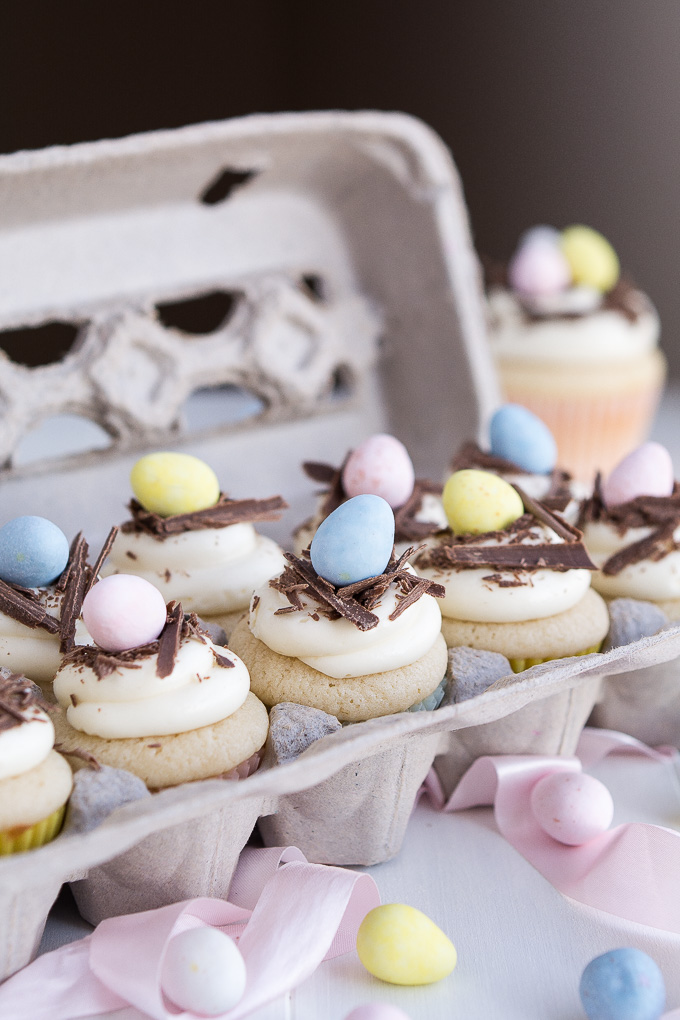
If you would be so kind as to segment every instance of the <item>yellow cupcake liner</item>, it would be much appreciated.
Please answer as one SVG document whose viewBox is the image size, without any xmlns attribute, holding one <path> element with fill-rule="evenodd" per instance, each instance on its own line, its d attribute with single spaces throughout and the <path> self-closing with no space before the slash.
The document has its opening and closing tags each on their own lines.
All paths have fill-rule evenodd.
<svg viewBox="0 0 680 1020">
<path fill-rule="evenodd" d="M 17 827 L 0 832 L 0 856 L 12 854 L 37 848 L 49 842 L 57 836 L 61 829 L 63 824 L 66 808 L 65 803 L 48 816 L 34 825 L 25 827 Z"/>
<path fill-rule="evenodd" d="M 509 662 L 514 673 L 519 673 L 532 666 L 545 662 L 552 661 L 558 658 L 563 658 L 566 656 L 552 656 L 543 658 L 509 658 Z M 581 656 L 593 653 L 599 651 L 602 646 L 602 641 L 593 646 L 572 654 L 572 656 Z"/>
</svg>

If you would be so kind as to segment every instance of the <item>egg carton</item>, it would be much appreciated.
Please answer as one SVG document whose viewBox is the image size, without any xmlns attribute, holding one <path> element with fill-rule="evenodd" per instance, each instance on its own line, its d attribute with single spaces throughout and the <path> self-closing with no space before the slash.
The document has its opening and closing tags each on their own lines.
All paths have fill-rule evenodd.
<svg viewBox="0 0 680 1020">
<path fill-rule="evenodd" d="M 0 359 L 0 437 L 4 516 L 38 512 L 53 519 L 69 536 L 82 528 L 94 547 L 124 514 L 130 468 L 140 453 L 159 446 L 196 454 L 212 464 L 229 495 L 260 497 L 281 490 L 292 505 L 287 519 L 265 530 L 288 545 L 291 529 L 311 512 L 314 497 L 298 466 L 303 459 L 341 460 L 347 448 L 381 428 L 404 440 L 420 475 L 436 477 L 463 439 L 478 438 L 498 396 L 485 339 L 479 274 L 458 177 L 446 147 L 424 124 L 402 114 L 319 113 L 260 116 L 113 141 L 0 157 L 0 347 L 40 336 L 75 337 L 65 356 L 30 369 L 20 363 L 24 353 Z M 680 653 L 677 627 L 606 653 L 539 665 L 520 675 L 500 678 L 486 692 L 432 712 L 404 713 L 346 727 L 317 741 L 290 762 L 271 765 L 238 782 L 208 780 L 167 790 L 118 807 L 90 832 L 67 832 L 39 850 L 0 860 L 0 977 L 27 963 L 35 950 L 47 912 L 62 883 L 71 880 L 83 913 L 91 921 L 192 896 L 226 895 L 238 854 L 258 818 L 267 840 L 297 842 L 312 860 L 367 864 L 396 854 L 421 781 L 435 759 L 443 784 L 450 786 L 476 754 L 532 750 L 569 754 L 601 677 L 671 660 Z"/>
</svg>

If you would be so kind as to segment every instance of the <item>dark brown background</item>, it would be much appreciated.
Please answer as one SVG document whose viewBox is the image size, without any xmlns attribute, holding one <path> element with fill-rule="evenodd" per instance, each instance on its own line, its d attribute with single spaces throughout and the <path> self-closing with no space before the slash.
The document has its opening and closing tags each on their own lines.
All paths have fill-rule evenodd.
<svg viewBox="0 0 680 1020">
<path fill-rule="evenodd" d="M 508 256 L 520 231 L 535 222 L 585 222 L 603 231 L 615 245 L 626 268 L 652 296 L 663 315 L 663 341 L 676 372 L 680 374 L 680 289 L 677 282 L 680 241 L 680 3 L 676 0 L 442 0 L 405 4 L 383 0 L 330 4 L 256 0 L 248 4 L 195 0 L 178 4 L 139 0 L 136 4 L 29 0 L 5 5 L 0 16 L 0 151 L 87 140 L 261 111 L 336 108 L 402 109 L 429 121 L 451 147 L 463 178 L 478 250 L 497 256 Z"/>
</svg>

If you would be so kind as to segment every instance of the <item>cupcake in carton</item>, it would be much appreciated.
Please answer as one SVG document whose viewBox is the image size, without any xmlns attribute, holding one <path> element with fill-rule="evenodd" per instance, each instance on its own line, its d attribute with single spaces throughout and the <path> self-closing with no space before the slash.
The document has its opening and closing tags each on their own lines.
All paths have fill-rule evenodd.
<svg viewBox="0 0 680 1020">
<path fill-rule="evenodd" d="M 55 679 L 54 692 L 63 711 L 54 718 L 59 742 L 64 752 L 83 752 L 105 765 L 137 775 L 152 792 L 207 778 L 243 779 L 257 768 L 269 725 L 266 709 L 249 689 L 248 670 L 236 655 L 214 644 L 193 614 L 185 615 L 180 604 L 165 605 L 162 595 L 147 582 L 135 575 L 113 575 L 95 584 L 83 603 L 83 616 L 96 644 L 76 647 L 68 654 Z M 225 895 L 239 854 L 255 823 L 258 805 L 243 804 L 242 818 L 237 810 L 229 819 L 229 835 L 224 839 L 225 819 L 221 810 L 201 819 L 200 828 L 190 822 L 150 836 L 130 851 L 91 872 L 86 880 L 74 884 L 81 912 L 91 921 L 115 913 L 146 909 L 192 895 Z M 131 881 L 135 874 L 144 874 L 144 882 Z"/>
<path fill-rule="evenodd" d="M 176 453 L 155 453 L 143 458 L 132 467 L 131 480 L 135 497 L 129 505 L 132 519 L 122 524 L 111 551 L 108 572 L 137 574 L 154 584 L 162 593 L 166 601 L 181 601 L 186 611 L 198 613 L 204 620 L 218 624 L 228 635 L 234 624 L 247 609 L 252 591 L 282 569 L 284 564 L 282 551 L 274 541 L 256 532 L 253 522 L 278 519 L 287 505 L 282 498 L 232 500 L 221 493 L 218 480 L 207 464 L 192 456 Z"/>
<path fill-rule="evenodd" d="M 680 619 L 680 488 L 674 480 L 673 465 L 668 451 L 660 444 L 650 442 L 643 445 L 624 458 L 605 480 L 598 476 L 593 495 L 583 506 L 581 519 L 586 545 L 598 568 L 592 585 L 609 601 L 612 623 L 611 641 L 624 642 L 655 633 Z M 602 727 L 622 730 L 648 743 L 680 745 L 680 669 L 677 660 L 605 679 L 601 699 L 593 712 L 593 721 Z"/>
<path fill-rule="evenodd" d="M 394 520 L 390 507 L 380 496 L 360 495 L 339 506 L 319 527 L 307 556 L 287 555 L 288 565 L 282 574 L 254 592 L 248 619 L 241 620 L 232 635 L 231 646 L 248 665 L 253 689 L 267 706 L 279 706 L 272 716 L 272 737 L 268 749 L 268 762 L 284 761 L 297 740 L 297 750 L 309 744 L 299 728 L 309 727 L 314 739 L 347 724 L 421 708 L 435 708 L 442 698 L 447 649 L 441 634 L 441 614 L 435 597 L 444 593 L 437 583 L 418 577 L 402 555 L 398 560 L 393 554 Z M 310 791 L 280 798 L 277 814 L 260 822 L 266 842 L 293 841 L 313 861 L 338 864 L 370 864 L 393 855 L 399 848 L 416 793 L 433 760 L 439 735 L 424 733 L 348 766 Z M 368 808 L 380 801 L 380 813 Z"/>
</svg>

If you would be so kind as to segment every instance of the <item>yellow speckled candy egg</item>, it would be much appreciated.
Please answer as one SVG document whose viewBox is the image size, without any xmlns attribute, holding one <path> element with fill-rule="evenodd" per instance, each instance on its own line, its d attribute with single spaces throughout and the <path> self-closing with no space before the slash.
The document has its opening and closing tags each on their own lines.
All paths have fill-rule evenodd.
<svg viewBox="0 0 680 1020">
<path fill-rule="evenodd" d="M 386 982 L 401 985 L 418 985 L 436 982 L 449 975 L 457 963 L 457 953 L 453 944 L 437 925 L 422 912 L 410 906 L 401 904 L 387 904 L 375 908 L 368 913 L 360 925 L 357 937 L 357 950 L 360 961 L 371 974 Z"/>
<path fill-rule="evenodd" d="M 130 480 L 135 497 L 145 509 L 165 517 L 202 510 L 214 506 L 220 495 L 219 482 L 213 470 L 201 460 L 191 455 L 169 452 L 160 452 L 145 456 L 136 462 L 131 472 Z"/>
<path fill-rule="evenodd" d="M 578 285 L 590 287 L 606 293 L 616 284 L 620 274 L 619 260 L 611 244 L 598 232 L 586 226 L 576 225 L 566 228 L 562 233 L 560 247 L 571 269 L 573 282 Z"/>
<path fill-rule="evenodd" d="M 504 529 L 524 513 L 523 503 L 517 491 L 508 483 L 501 478 L 491 473 L 473 469 L 465 469 L 454 473 L 448 480 L 443 491 L 443 505 L 450 526 L 455 534 L 481 534 L 486 532 Z"/>
</svg>

